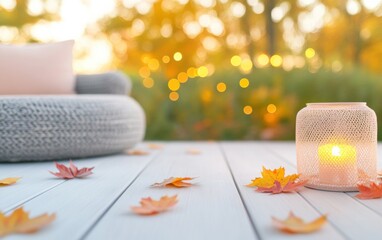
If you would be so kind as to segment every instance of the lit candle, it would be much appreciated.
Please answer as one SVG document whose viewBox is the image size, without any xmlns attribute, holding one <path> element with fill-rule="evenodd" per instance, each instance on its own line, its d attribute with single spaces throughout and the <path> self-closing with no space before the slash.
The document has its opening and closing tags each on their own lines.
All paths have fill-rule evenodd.
<svg viewBox="0 0 382 240">
<path fill-rule="evenodd" d="M 357 175 L 356 150 L 353 146 L 345 144 L 326 144 L 318 147 L 319 163 L 319 180 L 321 183 L 335 185 L 356 185 L 358 176 Z"/>
</svg>

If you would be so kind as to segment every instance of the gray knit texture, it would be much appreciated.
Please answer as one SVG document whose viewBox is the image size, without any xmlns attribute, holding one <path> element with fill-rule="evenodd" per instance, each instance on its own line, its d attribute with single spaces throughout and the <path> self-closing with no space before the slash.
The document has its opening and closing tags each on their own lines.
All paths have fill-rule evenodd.
<svg viewBox="0 0 382 240">
<path fill-rule="evenodd" d="M 19 161 L 51 160 L 79 158 L 117 153 L 133 146 L 143 139 L 145 130 L 145 115 L 139 104 L 131 98 L 126 96 L 110 95 L 83 95 L 61 96 L 0 96 L 0 162 Z"/>
<path fill-rule="evenodd" d="M 98 74 L 80 75 L 76 75 L 76 82 L 75 91 L 79 94 L 112 94 L 125 95 L 130 93 L 131 89 L 131 82 L 129 78 L 124 74 L 118 71 L 109 72 Z"/>
</svg>

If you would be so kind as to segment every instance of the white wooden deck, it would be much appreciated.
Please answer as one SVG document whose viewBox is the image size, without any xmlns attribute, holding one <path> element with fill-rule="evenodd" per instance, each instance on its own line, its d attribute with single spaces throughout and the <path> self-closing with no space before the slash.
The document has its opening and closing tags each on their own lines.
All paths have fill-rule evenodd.
<svg viewBox="0 0 382 240">
<path fill-rule="evenodd" d="M 280 142 L 163 142 L 162 149 L 150 150 L 144 142 L 138 148 L 150 151 L 150 155 L 144 156 L 119 155 L 74 161 L 80 167 L 88 167 L 95 166 L 94 174 L 85 179 L 65 180 L 56 179 L 47 170 L 54 170 L 53 162 L 5 164 L 0 164 L 0 178 L 19 176 L 23 179 L 15 185 L 0 188 L 0 211 L 8 213 L 19 206 L 23 206 L 33 216 L 47 212 L 57 214 L 57 219 L 48 227 L 33 235 L 11 235 L 5 239 L 37 239 L 58 240 L 76 239 L 123 240 L 130 239 L 167 240 L 232 239 L 236 240 L 259 239 L 382 239 L 382 199 L 361 201 L 354 197 L 355 193 L 330 192 L 320 191 L 305 188 L 298 193 L 273 195 L 258 193 L 244 185 L 259 175 L 263 165 L 269 168 L 284 166 L 290 174 L 296 171 L 294 143 Z M 271 216 L 285 218 L 291 210 L 308 221 L 322 214 L 328 214 L 328 223 L 319 231 L 311 234 L 291 235 L 280 233 L 271 226 Z M 131 213 L 130 206 L 138 205 L 140 198 L 150 196 L 156 198 L 161 196 L 178 194 L 179 203 L 167 212 L 154 216 L 139 216 Z M 151 188 L 151 184 L 172 176 L 186 176 L 197 177 L 195 186 L 181 189 L 167 188 Z M 186 154 L 189 149 L 201 150 L 201 154 L 195 155 Z"/>
</svg>

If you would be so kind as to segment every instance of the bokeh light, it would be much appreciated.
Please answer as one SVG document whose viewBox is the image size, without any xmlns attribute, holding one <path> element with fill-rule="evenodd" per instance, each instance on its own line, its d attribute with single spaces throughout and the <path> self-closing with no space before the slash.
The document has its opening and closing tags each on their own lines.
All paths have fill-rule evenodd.
<svg viewBox="0 0 382 240">
<path fill-rule="evenodd" d="M 182 53 L 180 52 L 175 52 L 173 56 L 173 59 L 176 61 L 181 61 L 183 57 Z"/>
<path fill-rule="evenodd" d="M 240 65 L 242 61 L 241 57 L 237 55 L 235 55 L 231 57 L 231 64 L 234 66 L 240 66 Z"/>
<path fill-rule="evenodd" d="M 169 99 L 172 101 L 177 101 L 179 98 L 179 94 L 176 92 L 171 92 L 169 95 Z"/>
<path fill-rule="evenodd" d="M 246 78 L 242 78 L 241 80 L 240 78 L 239 84 L 241 88 L 247 88 L 249 85 L 249 80 Z"/>
<path fill-rule="evenodd" d="M 216 90 L 221 93 L 225 92 L 227 88 L 225 83 L 221 82 L 219 82 L 216 86 Z"/>
<path fill-rule="evenodd" d="M 203 78 L 203 77 L 207 77 L 209 73 L 208 68 L 206 66 L 202 66 L 198 68 L 197 71 L 197 75 Z"/>
<path fill-rule="evenodd" d="M 282 64 L 282 58 L 281 56 L 276 54 L 277 55 L 273 55 L 270 59 L 270 62 L 273 67 L 280 67 Z"/>
<path fill-rule="evenodd" d="M 253 108 L 251 106 L 247 105 L 245 107 L 244 105 L 243 112 L 244 114 L 248 115 L 252 114 L 253 110 Z"/>
<path fill-rule="evenodd" d="M 180 86 L 180 83 L 178 79 L 170 79 L 168 82 L 168 87 L 171 91 L 175 91 L 179 90 Z"/>
<path fill-rule="evenodd" d="M 277 111 L 277 107 L 273 104 L 269 104 L 267 107 L 267 112 L 271 114 L 276 112 Z"/>
</svg>

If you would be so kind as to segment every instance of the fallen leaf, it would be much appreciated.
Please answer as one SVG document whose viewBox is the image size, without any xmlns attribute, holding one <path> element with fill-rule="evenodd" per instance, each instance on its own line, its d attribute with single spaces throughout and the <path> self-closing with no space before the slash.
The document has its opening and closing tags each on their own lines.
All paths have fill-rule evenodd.
<svg viewBox="0 0 382 240">
<path fill-rule="evenodd" d="M 371 184 L 358 184 L 358 189 L 360 193 L 356 195 L 357 198 L 362 199 L 371 199 L 382 198 L 382 183 L 377 184 L 373 182 L 369 183 Z"/>
<path fill-rule="evenodd" d="M 189 149 L 185 152 L 188 154 L 193 155 L 201 154 L 201 151 L 200 151 L 196 149 Z"/>
<path fill-rule="evenodd" d="M 29 213 L 24 211 L 22 207 L 12 212 L 9 216 L 5 216 L 4 214 L 0 212 L 0 238 L 10 234 L 15 233 L 23 233 L 23 234 L 36 232 L 37 231 L 48 225 L 55 220 L 55 214 L 45 214 L 32 218 L 29 217 Z"/>
<path fill-rule="evenodd" d="M 154 215 L 162 212 L 173 206 L 177 203 L 177 195 L 175 195 L 171 197 L 165 196 L 161 197 L 160 200 L 154 200 L 150 197 L 146 198 L 142 198 L 140 202 L 141 206 L 135 206 L 131 207 L 132 211 L 137 214 L 144 215 Z"/>
<path fill-rule="evenodd" d="M 288 218 L 284 220 L 280 220 L 274 217 L 272 217 L 272 221 L 274 226 L 281 231 L 288 233 L 308 233 L 316 231 L 322 227 L 326 222 L 326 215 L 324 215 L 316 219 L 311 222 L 306 222 L 300 218 L 296 216 L 291 212 L 290 211 Z"/>
<path fill-rule="evenodd" d="M 299 174 L 294 174 L 285 176 L 285 169 L 282 167 L 273 170 L 267 169 L 263 166 L 263 170 L 261 173 L 262 177 L 257 178 L 253 179 L 251 183 L 246 186 L 253 187 L 257 187 L 270 188 L 274 186 L 276 181 L 278 181 L 281 185 L 283 187 L 289 183 L 289 182 L 293 182 L 299 178 Z"/>
<path fill-rule="evenodd" d="M 130 155 L 140 155 L 138 156 L 143 155 L 148 155 L 149 153 L 145 151 L 137 149 L 133 149 L 135 150 L 131 150 L 127 151 L 127 154 Z"/>
<path fill-rule="evenodd" d="M 0 179 L 0 186 L 6 186 L 11 185 L 15 183 L 22 178 L 18 177 L 10 177 L 8 178 Z"/>
<path fill-rule="evenodd" d="M 196 178 L 188 177 L 171 177 L 167 179 L 166 179 L 159 183 L 155 183 L 152 185 L 150 186 L 155 187 L 165 187 L 172 186 L 177 187 L 179 188 L 192 186 L 192 183 L 182 182 L 185 181 L 192 180 Z"/>
<path fill-rule="evenodd" d="M 148 144 L 148 148 L 155 150 L 161 149 L 164 147 L 162 145 L 156 144 Z"/>
<path fill-rule="evenodd" d="M 378 179 L 379 178 L 382 178 L 382 170 L 379 170 L 377 174 Z"/>
<path fill-rule="evenodd" d="M 69 167 L 66 167 L 65 165 L 55 162 L 56 168 L 60 171 L 55 173 L 50 171 L 49 172 L 59 178 L 68 179 L 78 178 L 82 178 L 87 176 L 93 174 L 92 171 L 94 168 L 95 167 L 88 168 L 84 168 L 78 169 L 73 163 L 71 159 L 69 162 Z"/>
<path fill-rule="evenodd" d="M 277 194 L 278 193 L 287 192 L 291 192 L 299 190 L 300 187 L 304 186 L 307 182 L 309 180 L 295 180 L 297 181 L 289 182 L 284 186 L 283 186 L 279 183 L 281 182 L 275 181 L 274 186 L 273 186 L 269 188 L 263 187 L 259 187 L 255 190 L 258 192 L 269 193 Z"/>
</svg>

